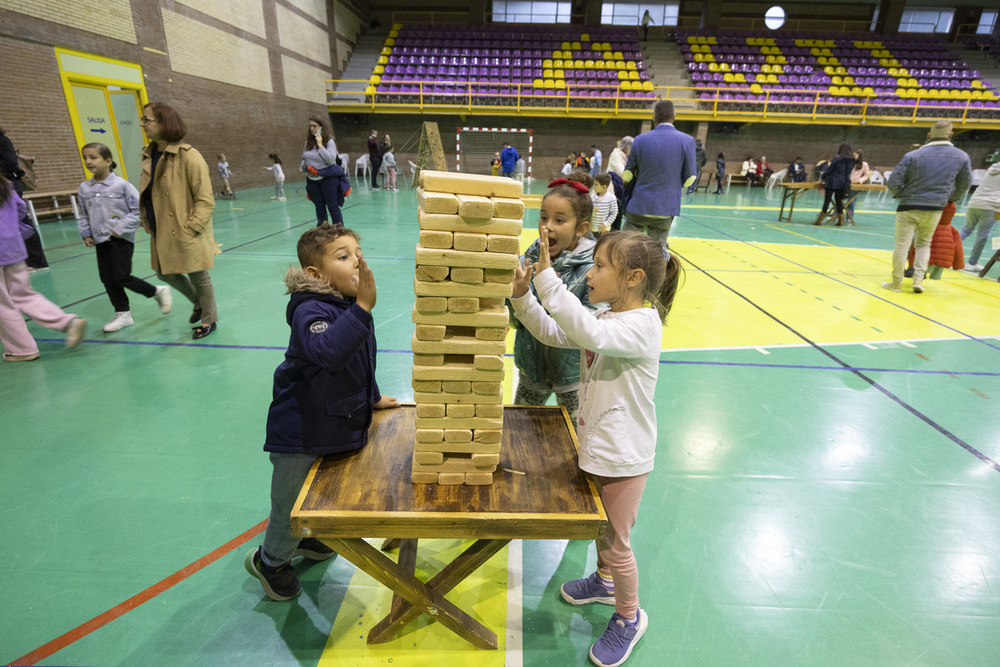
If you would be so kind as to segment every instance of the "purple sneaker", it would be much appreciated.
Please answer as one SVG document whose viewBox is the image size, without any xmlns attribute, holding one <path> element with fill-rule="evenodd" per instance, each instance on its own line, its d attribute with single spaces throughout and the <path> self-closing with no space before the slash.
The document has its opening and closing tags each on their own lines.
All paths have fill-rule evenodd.
<svg viewBox="0 0 1000 667">
<path fill-rule="evenodd" d="M 625 662 L 633 649 L 648 627 L 648 615 L 640 608 L 637 612 L 637 618 L 634 624 L 627 623 L 617 612 L 613 614 L 607 628 L 599 640 L 591 647 L 589 655 L 593 662 L 600 667 L 617 667 Z"/>
<path fill-rule="evenodd" d="M 613 590 L 609 592 L 602 582 L 599 574 L 596 571 L 586 578 L 573 580 L 565 583 L 561 588 L 561 594 L 564 600 L 573 605 L 583 605 L 595 602 L 615 606 L 615 599 Z"/>
</svg>

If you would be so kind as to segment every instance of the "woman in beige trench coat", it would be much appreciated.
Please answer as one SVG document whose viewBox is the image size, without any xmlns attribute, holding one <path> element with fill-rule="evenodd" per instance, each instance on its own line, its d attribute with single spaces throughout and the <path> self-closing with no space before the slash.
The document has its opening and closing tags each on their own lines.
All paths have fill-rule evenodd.
<svg viewBox="0 0 1000 667">
<path fill-rule="evenodd" d="M 218 327 L 214 290 L 208 271 L 214 267 L 214 257 L 219 251 L 212 232 L 212 212 L 215 206 L 208 166 L 200 153 L 190 145 L 181 141 L 186 133 L 186 127 L 176 110 L 164 103 L 155 102 L 144 106 L 141 122 L 150 141 L 143 151 L 140 185 L 140 215 L 143 228 L 150 234 L 151 263 L 159 279 L 175 288 L 195 305 L 189 322 L 195 324 L 192 339 L 200 339 L 212 333 Z"/>
</svg>

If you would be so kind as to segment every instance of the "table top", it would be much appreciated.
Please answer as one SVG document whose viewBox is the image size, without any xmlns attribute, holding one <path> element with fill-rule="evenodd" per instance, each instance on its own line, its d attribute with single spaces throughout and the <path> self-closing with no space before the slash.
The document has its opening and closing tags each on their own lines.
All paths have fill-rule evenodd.
<svg viewBox="0 0 1000 667">
<path fill-rule="evenodd" d="M 37 191 L 25 192 L 22 198 L 25 200 L 33 199 L 46 198 L 65 196 L 74 196 L 78 194 L 78 190 L 74 189 L 73 190 L 53 191 Z"/>
<path fill-rule="evenodd" d="M 291 514 L 293 534 L 315 537 L 477 538 L 506 539 L 594 539 L 603 533 L 607 518 L 594 484 L 577 465 L 577 439 L 564 409 L 556 407 L 505 406 L 500 463 L 490 486 L 414 484 L 410 481 L 415 431 L 415 405 L 409 404 L 393 410 L 375 411 L 367 448 L 352 454 L 320 457 L 313 466 Z"/>
</svg>

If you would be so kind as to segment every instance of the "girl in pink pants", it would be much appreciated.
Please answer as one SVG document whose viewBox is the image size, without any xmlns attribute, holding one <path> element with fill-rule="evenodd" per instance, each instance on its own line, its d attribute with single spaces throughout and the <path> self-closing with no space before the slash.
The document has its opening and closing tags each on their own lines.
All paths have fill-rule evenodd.
<svg viewBox="0 0 1000 667">
<path fill-rule="evenodd" d="M 565 583 L 561 588 L 562 599 L 571 604 L 603 603 L 616 607 L 606 630 L 590 651 L 591 661 L 602 667 L 616 667 L 626 660 L 648 627 L 649 618 L 639 604 L 637 566 L 630 544 L 630 532 L 635 523 L 644 486 L 653 465 L 656 443 L 656 415 L 653 400 L 658 370 L 663 325 L 677 288 L 681 264 L 653 238 L 637 232 L 612 232 L 601 237 L 595 246 L 593 267 L 586 273 L 589 302 L 610 304 L 592 313 L 572 294 L 552 268 L 548 247 L 559 239 L 569 215 L 565 210 L 549 216 L 544 199 L 539 231 L 542 249 L 537 264 L 517 267 L 511 300 L 515 316 L 539 341 L 549 346 L 582 349 L 578 414 L 579 466 L 595 479 L 609 520 L 604 538 L 597 542 L 598 570 L 590 576 Z M 531 298 L 528 287 L 533 268 L 536 272 L 533 283 L 539 299 Z"/>
<path fill-rule="evenodd" d="M 3 361 L 29 361 L 40 357 L 37 344 L 28 330 L 23 314 L 45 327 L 67 333 L 67 347 L 75 347 L 82 340 L 86 325 L 85 320 L 67 313 L 31 288 L 26 262 L 27 252 L 23 240 L 22 231 L 30 233 L 30 229 L 19 222 L 26 215 L 26 205 L 6 179 L 0 174 L 0 342 L 4 347 Z"/>
</svg>

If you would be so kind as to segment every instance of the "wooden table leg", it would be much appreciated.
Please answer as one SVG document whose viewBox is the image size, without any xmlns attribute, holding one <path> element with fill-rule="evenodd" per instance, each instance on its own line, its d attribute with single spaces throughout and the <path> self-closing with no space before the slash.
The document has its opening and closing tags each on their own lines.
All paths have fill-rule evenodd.
<svg viewBox="0 0 1000 667">
<path fill-rule="evenodd" d="M 397 567 L 404 572 L 411 575 L 415 574 L 417 550 L 417 539 L 410 539 L 390 538 L 395 544 L 395 548 L 399 548 L 399 555 L 397 561 Z M 405 604 L 408 609 L 413 607 L 398 594 L 394 592 L 390 614 L 386 618 L 393 618 L 398 617 L 401 612 L 399 611 Z M 382 551 L 386 550 L 385 542 L 382 546 Z M 371 641 L 371 632 L 368 643 L 375 643 Z M 443 594 L 448 591 L 442 591 Z"/>
<path fill-rule="evenodd" d="M 444 596 L 503 548 L 510 540 L 493 540 L 481 539 L 472 544 L 460 555 L 429 580 L 427 585 Z M 404 600 L 398 608 L 394 605 L 391 613 L 373 627 L 368 636 L 368 644 L 390 641 L 407 625 L 418 617 L 424 611 Z"/>
<path fill-rule="evenodd" d="M 349 561 L 384 585 L 400 595 L 422 613 L 426 613 L 480 649 L 497 649 L 497 635 L 445 598 L 429 584 L 419 581 L 413 574 L 402 571 L 396 563 L 360 538 L 322 538 L 323 542 Z"/>
</svg>

